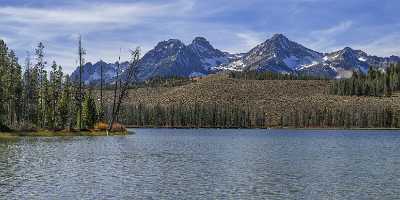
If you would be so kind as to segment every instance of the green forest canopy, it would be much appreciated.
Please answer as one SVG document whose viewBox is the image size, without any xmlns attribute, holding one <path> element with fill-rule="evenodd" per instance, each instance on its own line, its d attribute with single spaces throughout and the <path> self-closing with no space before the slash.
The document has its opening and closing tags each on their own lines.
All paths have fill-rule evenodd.
<svg viewBox="0 0 400 200">
<path fill-rule="evenodd" d="M 83 128 L 92 128 L 95 122 L 105 120 L 109 106 L 103 104 L 93 97 L 91 90 L 88 86 L 83 94 L 83 98 L 79 97 L 78 84 L 72 81 L 68 74 L 64 74 L 60 65 L 53 61 L 50 70 L 46 71 L 47 64 L 44 53 L 45 46 L 40 42 L 34 51 L 35 63 L 27 59 L 23 71 L 14 52 L 8 48 L 4 41 L 0 40 L 0 130 L 6 130 L 10 128 L 16 130 L 25 130 L 42 128 L 49 129 L 71 129 L 77 127 L 77 121 L 83 121 Z M 252 128 L 257 127 L 261 128 L 274 126 L 287 127 L 400 127 L 400 120 L 397 111 L 379 107 L 355 110 L 351 108 L 323 109 L 317 108 L 297 109 L 288 113 L 282 113 L 278 123 L 271 124 L 268 118 L 262 110 L 240 107 L 232 105 L 208 105 L 196 104 L 190 107 L 177 104 L 172 106 L 139 104 L 135 105 L 125 106 L 121 115 L 120 120 L 130 125 L 156 127 L 195 127 Z M 355 73 L 351 78 L 332 81 L 331 93 L 336 95 L 377 96 L 389 96 L 400 89 L 400 64 L 389 66 L 386 72 L 371 68 L 367 74 Z M 325 78 L 296 75 L 280 74 L 269 72 L 262 73 L 250 72 L 230 72 L 230 78 L 261 80 L 325 80 Z M 174 87 L 191 83 L 191 79 L 175 77 L 168 79 L 158 77 L 134 87 Z M 82 115 L 75 114 L 82 105 Z"/>
</svg>

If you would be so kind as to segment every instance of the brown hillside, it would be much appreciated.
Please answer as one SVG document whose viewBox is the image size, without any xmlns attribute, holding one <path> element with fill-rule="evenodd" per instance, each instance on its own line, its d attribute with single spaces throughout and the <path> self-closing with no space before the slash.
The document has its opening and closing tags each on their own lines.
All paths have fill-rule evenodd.
<svg viewBox="0 0 400 200">
<path fill-rule="evenodd" d="M 340 106 L 349 106 L 352 108 L 357 108 L 361 107 L 366 108 L 373 106 L 388 106 L 397 109 L 400 104 L 400 97 L 358 97 L 340 96 L 328 95 L 330 81 L 320 80 L 244 80 L 232 79 L 224 75 L 212 75 L 207 77 L 186 85 L 168 88 L 164 87 L 152 88 L 145 88 L 133 89 L 129 91 L 129 96 L 126 104 L 134 105 L 140 103 L 147 105 L 154 105 L 158 104 L 167 106 L 173 104 L 182 104 L 191 105 L 195 103 L 206 104 L 216 104 L 221 105 L 225 104 L 246 106 L 252 109 L 263 110 L 267 116 L 278 120 L 282 112 L 289 112 L 295 109 L 293 108 L 306 107 L 332 108 Z M 111 103 L 112 91 L 106 91 L 107 100 Z"/>
</svg>

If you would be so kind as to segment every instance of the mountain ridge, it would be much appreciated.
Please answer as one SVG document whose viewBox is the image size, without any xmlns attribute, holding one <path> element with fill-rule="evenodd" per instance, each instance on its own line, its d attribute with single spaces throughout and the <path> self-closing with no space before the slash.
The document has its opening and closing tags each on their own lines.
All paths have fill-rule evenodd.
<svg viewBox="0 0 400 200">
<path fill-rule="evenodd" d="M 385 70 L 390 64 L 400 62 L 400 57 L 393 55 L 389 57 L 380 57 L 368 54 L 360 50 L 355 50 L 350 47 L 346 47 L 337 51 L 326 53 L 319 52 L 306 47 L 296 42 L 292 41 L 282 34 L 275 34 L 270 38 L 250 50 L 246 53 L 236 54 L 232 54 L 216 49 L 205 37 L 195 37 L 191 43 L 186 45 L 180 39 L 171 39 L 159 42 L 156 46 L 145 54 L 141 59 L 139 63 L 139 67 L 141 71 L 138 77 L 140 81 L 146 80 L 156 77 L 167 77 L 171 76 L 194 77 L 203 76 L 221 71 L 255 71 L 260 72 L 271 71 L 279 73 L 289 73 L 293 74 L 300 73 L 331 78 L 348 78 L 355 71 L 366 73 L 370 67 L 376 67 Z M 102 72 L 108 75 L 105 78 L 105 83 L 111 83 L 116 73 L 116 63 L 107 63 L 100 61 L 94 64 L 90 63 L 85 64 L 83 68 L 84 73 L 83 78 L 86 84 L 96 84 L 100 80 L 99 67 L 101 64 L 107 68 Z M 75 81 L 79 72 L 78 67 L 71 75 Z M 121 63 L 122 69 L 127 68 L 127 62 Z"/>
</svg>

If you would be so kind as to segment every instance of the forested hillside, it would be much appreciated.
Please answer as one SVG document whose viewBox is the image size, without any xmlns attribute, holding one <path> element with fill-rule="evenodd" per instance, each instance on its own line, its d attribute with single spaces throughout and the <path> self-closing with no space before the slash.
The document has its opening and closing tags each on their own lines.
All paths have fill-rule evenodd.
<svg viewBox="0 0 400 200">
<path fill-rule="evenodd" d="M 384 71 L 377 69 L 371 68 L 366 75 L 362 74 L 363 73 L 354 72 L 352 78 L 335 81 L 331 90 L 331 94 L 354 96 L 391 96 L 395 92 L 400 91 L 400 64 L 395 64 L 397 65 L 392 65 Z"/>
<path fill-rule="evenodd" d="M 394 97 L 341 96 L 330 94 L 330 90 L 335 81 L 331 80 L 248 80 L 232 78 L 227 75 L 213 75 L 182 86 L 170 87 L 143 87 L 131 90 L 129 98 L 120 117 L 121 121 L 132 126 L 161 127 L 196 127 L 247 128 L 286 127 L 309 128 L 399 128 L 400 98 Z M 110 91 L 106 91 L 106 96 L 111 95 Z"/>
</svg>

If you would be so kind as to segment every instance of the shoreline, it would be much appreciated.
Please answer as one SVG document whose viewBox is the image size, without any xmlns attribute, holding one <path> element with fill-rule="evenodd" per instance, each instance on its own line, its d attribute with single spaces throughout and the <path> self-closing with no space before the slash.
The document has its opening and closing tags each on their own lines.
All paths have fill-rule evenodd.
<svg viewBox="0 0 400 200">
<path fill-rule="evenodd" d="M 268 131 L 269 130 L 282 130 L 305 131 L 366 131 L 400 131 L 400 128 L 290 128 L 286 127 L 280 128 L 234 128 L 206 127 L 145 127 L 131 126 L 127 126 L 127 131 L 117 131 L 109 132 L 107 136 L 107 131 L 73 131 L 69 132 L 63 131 L 51 131 L 47 130 L 35 131 L 20 131 L 0 132 L 0 140 L 15 140 L 21 138 L 30 138 L 53 137 L 90 137 L 113 136 L 126 136 L 135 132 L 128 129 L 184 129 L 188 130 L 195 129 L 205 129 L 236 130 L 241 130 L 239 129 L 248 130 L 255 129 Z"/>
<path fill-rule="evenodd" d="M 57 131 L 42 130 L 38 131 L 16 131 L 4 132 L 0 132 L 0 140 L 10 140 L 22 138 L 26 138 L 53 137 L 89 137 L 110 136 L 123 136 L 128 135 L 133 132 L 128 130 L 122 131 L 115 131 L 109 132 L 107 135 L 107 131 L 73 131 L 69 132 L 63 131 Z"/>
<path fill-rule="evenodd" d="M 232 130 L 242 129 L 246 130 L 247 129 L 251 129 L 270 130 L 349 130 L 347 131 L 354 130 L 362 130 L 369 131 L 367 130 L 376 131 L 382 130 L 393 131 L 400 131 L 400 128 L 294 128 L 286 127 L 278 128 L 280 127 L 268 128 L 262 128 L 258 127 L 250 128 L 246 128 L 226 127 L 228 128 L 220 127 L 159 127 L 141 126 L 143 127 L 137 126 L 126 126 L 127 129 L 220 129 L 225 130 L 234 129 Z"/>
</svg>

